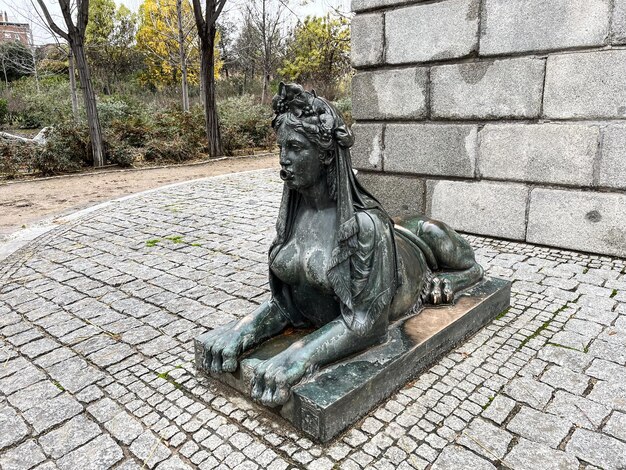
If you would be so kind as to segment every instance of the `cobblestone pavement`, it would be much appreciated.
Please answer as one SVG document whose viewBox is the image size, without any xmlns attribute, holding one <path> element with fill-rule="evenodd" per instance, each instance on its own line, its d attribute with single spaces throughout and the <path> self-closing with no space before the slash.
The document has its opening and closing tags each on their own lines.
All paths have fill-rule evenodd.
<svg viewBox="0 0 626 470">
<path fill-rule="evenodd" d="M 626 468 L 626 261 L 478 237 L 469 237 L 488 273 L 513 280 L 513 308 L 384 402 L 354 428 L 326 446 L 317 445 L 269 416 L 264 410 L 196 375 L 193 365 L 192 337 L 250 311 L 267 296 L 266 249 L 272 237 L 281 188 L 274 172 L 263 171 L 210 179 L 147 194 L 112 205 L 44 235 L 0 264 L 0 465 L 1 469 L 93 469 L 284 468 L 473 469 L 613 469 Z"/>
</svg>

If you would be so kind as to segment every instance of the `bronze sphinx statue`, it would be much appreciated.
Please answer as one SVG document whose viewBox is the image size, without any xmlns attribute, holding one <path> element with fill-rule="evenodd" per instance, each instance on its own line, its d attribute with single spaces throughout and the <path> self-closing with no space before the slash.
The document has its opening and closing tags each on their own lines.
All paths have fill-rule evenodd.
<svg viewBox="0 0 626 470">
<path fill-rule="evenodd" d="M 473 251 L 467 242 L 445 224 L 420 215 L 393 221 L 373 196 L 360 185 L 352 170 L 349 150 L 355 140 L 340 113 L 326 100 L 298 85 L 281 83 L 273 102 L 275 116 L 272 123 L 280 148 L 280 176 L 285 185 L 276 226 L 277 235 L 269 250 L 270 298 L 253 312 L 239 320 L 214 330 L 203 337 L 203 368 L 213 373 L 232 372 L 237 369 L 240 355 L 289 327 L 311 329 L 311 332 L 277 355 L 260 363 L 254 371 L 252 397 L 266 406 L 283 405 L 288 400 L 291 388 L 309 374 L 324 366 L 385 341 L 390 322 L 419 311 L 424 304 L 453 303 L 456 293 L 477 283 L 483 276 L 483 269 L 476 263 Z"/>
</svg>

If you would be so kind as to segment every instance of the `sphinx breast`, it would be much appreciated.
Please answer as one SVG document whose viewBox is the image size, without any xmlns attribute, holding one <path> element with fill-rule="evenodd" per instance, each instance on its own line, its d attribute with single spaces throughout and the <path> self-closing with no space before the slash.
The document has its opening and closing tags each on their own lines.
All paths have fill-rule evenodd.
<svg viewBox="0 0 626 470">
<path fill-rule="evenodd" d="M 272 272 L 282 281 L 287 284 L 294 286 L 306 286 L 320 291 L 325 293 L 332 294 L 332 290 L 326 274 L 328 269 L 331 255 L 332 247 L 313 243 L 300 243 L 295 239 L 291 239 L 282 247 L 275 257 L 271 265 Z"/>
</svg>

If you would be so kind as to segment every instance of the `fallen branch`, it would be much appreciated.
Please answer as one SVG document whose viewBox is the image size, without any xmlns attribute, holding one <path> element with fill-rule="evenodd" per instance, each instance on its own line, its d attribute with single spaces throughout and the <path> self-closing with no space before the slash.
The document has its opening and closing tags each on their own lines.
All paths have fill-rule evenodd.
<svg viewBox="0 0 626 470">
<path fill-rule="evenodd" d="M 46 135 L 50 128 L 45 126 L 34 138 L 28 138 L 11 134 L 4 132 L 0 132 L 0 139 L 11 140 L 23 143 L 33 143 L 38 145 L 42 145 L 46 143 Z"/>
</svg>

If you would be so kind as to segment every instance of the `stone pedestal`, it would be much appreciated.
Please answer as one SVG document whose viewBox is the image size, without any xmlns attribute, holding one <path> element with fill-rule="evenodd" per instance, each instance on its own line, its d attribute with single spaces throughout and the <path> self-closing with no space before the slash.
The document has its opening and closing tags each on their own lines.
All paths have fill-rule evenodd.
<svg viewBox="0 0 626 470">
<path fill-rule="evenodd" d="M 460 295 L 454 305 L 424 308 L 420 313 L 397 321 L 390 328 L 388 341 L 352 357 L 324 368 L 307 380 L 293 388 L 291 398 L 285 405 L 274 410 L 311 438 L 321 442 L 327 442 L 347 428 L 444 354 L 485 325 L 510 306 L 510 282 L 498 279 L 486 278 L 476 286 Z M 259 362 L 280 352 L 303 335 L 299 333 L 292 333 L 272 339 L 244 356 L 238 370 L 232 374 L 221 374 L 213 377 L 246 395 L 250 395 L 252 372 Z M 200 368 L 203 353 L 202 336 L 195 340 L 196 364 L 200 372 L 209 374 Z"/>
</svg>

